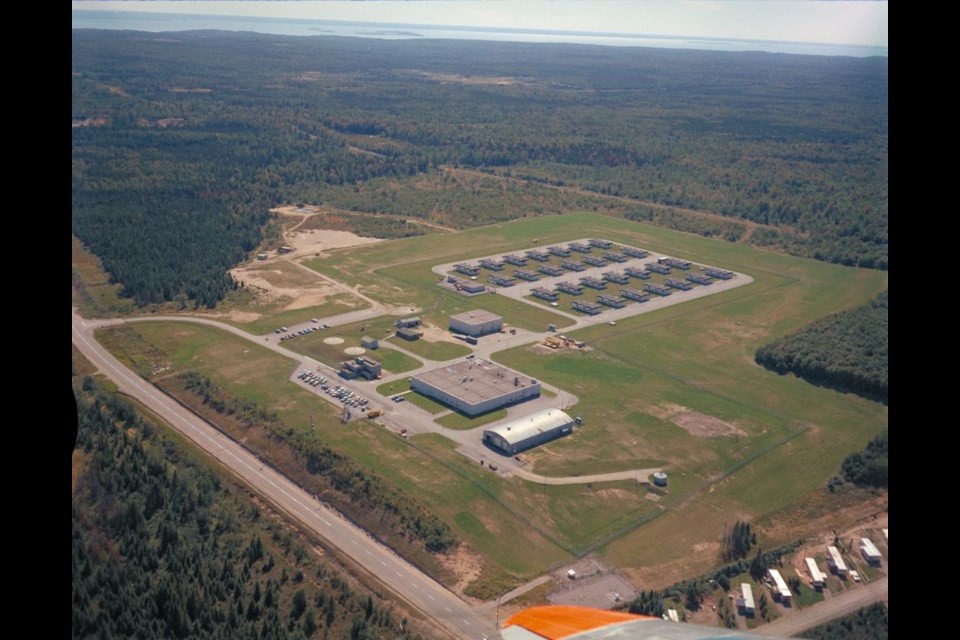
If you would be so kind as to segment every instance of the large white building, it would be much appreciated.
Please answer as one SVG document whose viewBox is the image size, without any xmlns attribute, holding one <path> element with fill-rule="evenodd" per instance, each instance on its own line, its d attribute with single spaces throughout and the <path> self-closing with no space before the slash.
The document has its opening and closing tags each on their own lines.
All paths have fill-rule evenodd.
<svg viewBox="0 0 960 640">
<path fill-rule="evenodd" d="M 491 362 L 478 358 L 468 358 L 459 362 L 434 369 L 411 377 L 411 389 L 451 407 L 469 416 L 474 416 L 532 398 L 540 397 L 541 384 L 536 380 L 510 370 Z"/>
<path fill-rule="evenodd" d="M 499 332 L 503 325 L 503 321 L 502 317 L 485 310 L 479 309 L 454 315 L 450 317 L 449 327 L 451 331 L 465 335 L 477 337 L 493 333 Z"/>
<path fill-rule="evenodd" d="M 574 420 L 564 412 L 558 409 L 548 409 L 524 417 L 517 420 L 494 427 L 483 432 L 483 441 L 488 444 L 510 455 L 517 453 L 557 438 L 570 434 L 573 430 Z"/>
</svg>

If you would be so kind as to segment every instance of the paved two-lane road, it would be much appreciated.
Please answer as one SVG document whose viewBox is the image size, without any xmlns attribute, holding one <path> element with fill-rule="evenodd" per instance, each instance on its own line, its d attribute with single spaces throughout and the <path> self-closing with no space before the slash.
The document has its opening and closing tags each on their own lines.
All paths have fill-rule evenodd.
<svg viewBox="0 0 960 640">
<path fill-rule="evenodd" d="M 381 580 L 388 588 L 458 639 L 499 637 L 493 621 L 466 604 L 444 587 L 411 565 L 334 511 L 328 508 L 238 444 L 125 367 L 95 341 L 92 334 L 95 323 L 88 323 L 74 313 L 72 332 L 74 344 L 101 372 L 116 383 L 120 391 L 138 400 L 211 455 L 278 508 L 317 534 Z"/>
</svg>

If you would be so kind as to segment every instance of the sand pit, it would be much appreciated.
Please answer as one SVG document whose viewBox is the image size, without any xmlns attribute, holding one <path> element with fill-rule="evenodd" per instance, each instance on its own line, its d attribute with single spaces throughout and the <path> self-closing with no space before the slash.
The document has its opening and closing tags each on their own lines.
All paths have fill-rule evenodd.
<svg viewBox="0 0 960 640">
<path fill-rule="evenodd" d="M 360 347 L 350 347 L 343 350 L 347 355 L 356 356 L 361 355 L 365 353 L 365 349 Z"/>
<path fill-rule="evenodd" d="M 323 340 L 324 344 L 333 345 L 338 345 L 344 343 L 344 339 L 339 337 L 328 337 Z"/>
</svg>

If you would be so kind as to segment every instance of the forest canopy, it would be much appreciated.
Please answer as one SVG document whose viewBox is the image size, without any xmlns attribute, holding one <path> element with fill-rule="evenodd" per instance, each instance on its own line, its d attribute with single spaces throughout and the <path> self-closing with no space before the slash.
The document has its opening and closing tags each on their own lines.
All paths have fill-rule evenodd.
<svg viewBox="0 0 960 640">
<path fill-rule="evenodd" d="M 887 269 L 887 58 L 853 58 L 567 45 L 457 41 L 400 41 L 199 31 L 170 34 L 77 30 L 73 31 L 73 233 L 99 257 L 124 294 L 143 304 L 185 297 L 202 306 L 213 306 L 235 285 L 226 272 L 259 246 L 270 207 L 289 202 L 307 202 L 413 220 L 437 219 L 458 229 L 538 213 L 536 208 L 465 210 L 415 185 L 449 167 L 467 169 L 492 177 L 494 196 L 510 181 L 616 199 L 635 218 L 845 265 Z M 688 208 L 731 219 L 706 229 L 676 219 Z M 360 188 L 373 180 L 390 178 L 391 184 L 368 194 Z M 475 187 L 449 185 L 467 198 L 477 195 Z M 649 213 L 651 206 L 674 207 L 669 215 Z"/>
<path fill-rule="evenodd" d="M 796 334 L 775 340 L 757 350 L 755 357 L 756 362 L 780 374 L 792 373 L 812 383 L 886 402 L 888 398 L 888 292 L 884 291 L 868 304 L 821 319 Z"/>
</svg>

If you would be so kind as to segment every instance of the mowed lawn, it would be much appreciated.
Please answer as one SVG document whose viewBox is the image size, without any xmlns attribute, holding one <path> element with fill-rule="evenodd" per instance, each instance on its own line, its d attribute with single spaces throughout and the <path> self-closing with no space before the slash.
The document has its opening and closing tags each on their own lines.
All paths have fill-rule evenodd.
<svg viewBox="0 0 960 640">
<path fill-rule="evenodd" d="M 523 346 L 495 354 L 492 359 L 578 395 L 581 402 L 568 411 L 585 419 L 573 435 L 523 454 L 537 473 L 569 476 L 662 465 L 669 475 L 668 493 L 650 494 L 633 482 L 547 488 L 517 479 L 503 479 L 470 463 L 439 436 L 419 436 L 408 444 L 372 424 L 340 426 L 333 407 L 285 381 L 293 362 L 217 330 L 177 323 L 134 325 L 149 342 L 170 355 L 177 365 L 199 369 L 222 384 L 279 411 L 288 425 L 306 425 L 318 402 L 329 410 L 320 437 L 413 492 L 494 563 L 518 575 L 534 573 L 572 554 L 600 545 L 603 554 L 637 580 L 681 579 L 715 565 L 721 531 L 735 520 L 753 520 L 781 509 L 822 486 L 847 454 L 860 449 L 887 425 L 887 407 L 768 372 L 752 362 L 757 347 L 834 312 L 862 304 L 886 287 L 887 273 L 829 265 L 591 214 L 569 214 L 496 225 L 466 232 L 448 244 L 417 237 L 356 248 L 308 264 L 387 303 L 417 306 L 426 321 L 443 327 L 449 314 L 480 307 L 502 314 L 506 323 L 542 331 L 549 322 L 562 327 L 565 320 L 548 311 L 496 296 L 464 298 L 437 286 L 433 264 L 526 248 L 585 237 L 600 237 L 751 275 L 753 284 L 620 321 L 613 327 L 603 324 L 568 334 L 587 343 L 588 349 L 540 355 Z M 343 357 L 320 346 L 323 337 L 341 334 L 348 341 L 335 347 L 339 354 L 362 336 L 358 327 L 340 327 L 289 342 L 289 347 L 329 359 Z M 383 338 L 392 320 L 386 317 L 366 324 L 365 334 Z M 536 553 L 520 553 L 516 548 L 539 546 Z"/>
</svg>

